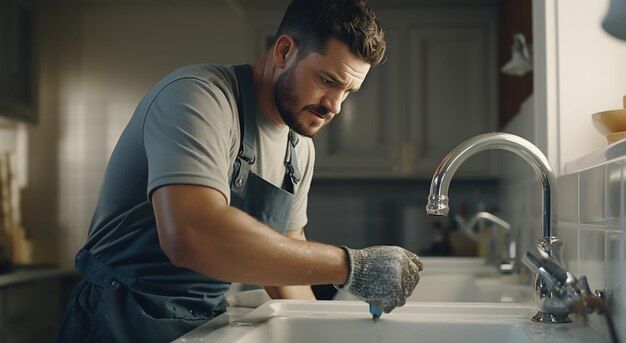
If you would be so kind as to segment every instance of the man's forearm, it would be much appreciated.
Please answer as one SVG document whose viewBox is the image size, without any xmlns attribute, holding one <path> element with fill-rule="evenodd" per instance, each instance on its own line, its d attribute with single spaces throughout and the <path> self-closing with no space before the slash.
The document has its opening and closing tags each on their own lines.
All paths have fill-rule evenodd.
<svg viewBox="0 0 626 343">
<path fill-rule="evenodd" d="M 293 239 L 279 234 L 239 209 L 226 205 L 221 193 L 203 187 L 191 186 L 176 186 L 157 190 L 153 198 L 161 246 L 166 254 L 174 264 L 221 280 L 275 286 L 325 284 L 343 284 L 346 280 L 349 268 L 346 254 L 341 248 L 324 244 Z"/>
<path fill-rule="evenodd" d="M 193 256 L 188 267 L 228 281 L 254 283 L 271 286 L 325 284 L 331 283 L 340 284 L 345 283 L 348 272 L 347 258 L 343 249 L 329 245 L 292 239 L 281 235 L 240 210 L 229 206 L 219 218 L 217 223 L 205 231 L 202 227 L 192 228 L 194 239 L 189 239 Z"/>
<path fill-rule="evenodd" d="M 317 300 L 310 286 L 266 286 L 265 289 L 269 296 L 273 299 L 286 299 L 309 300 Z"/>
<path fill-rule="evenodd" d="M 310 286 L 266 286 L 265 289 L 272 299 L 287 299 L 310 300 L 316 300 L 315 296 Z M 289 229 L 285 232 L 285 236 L 294 239 L 302 241 L 307 241 L 303 226 L 299 228 L 293 228 Z"/>
</svg>

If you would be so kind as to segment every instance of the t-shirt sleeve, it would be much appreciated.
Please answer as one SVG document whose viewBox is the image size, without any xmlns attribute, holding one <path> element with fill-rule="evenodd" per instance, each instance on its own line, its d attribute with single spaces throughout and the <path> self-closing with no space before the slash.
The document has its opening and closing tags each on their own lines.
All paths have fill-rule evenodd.
<svg viewBox="0 0 626 343">
<path fill-rule="evenodd" d="M 220 87 L 195 78 L 180 78 L 166 85 L 156 96 L 147 110 L 143 130 L 143 140 L 148 163 L 148 184 L 147 189 L 148 199 L 151 199 L 151 193 L 159 187 L 170 184 L 193 184 L 211 187 L 221 192 L 230 203 L 229 177 L 231 141 L 231 134 L 233 130 L 233 106 Z"/>
<path fill-rule="evenodd" d="M 315 158 L 315 154 L 313 142 L 310 138 L 301 137 L 297 148 L 299 148 L 301 143 L 303 147 L 295 152 L 298 159 L 299 166 L 302 173 L 302 178 L 296 192 L 291 215 L 288 226 L 288 230 L 294 230 L 304 228 L 308 221 L 307 213 L 308 199 L 308 195 L 313 176 Z"/>
</svg>

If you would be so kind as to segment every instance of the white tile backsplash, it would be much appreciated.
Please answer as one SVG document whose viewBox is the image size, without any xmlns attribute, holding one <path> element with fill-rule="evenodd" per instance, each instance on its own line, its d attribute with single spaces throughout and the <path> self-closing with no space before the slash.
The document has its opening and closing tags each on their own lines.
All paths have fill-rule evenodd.
<svg viewBox="0 0 626 343">
<path fill-rule="evenodd" d="M 621 286 L 612 289 L 614 293 L 612 298 L 613 300 L 611 305 L 617 310 L 614 313 L 614 321 L 619 332 L 618 334 L 622 341 L 626 340 L 626 271 L 624 270 L 626 265 L 626 229 L 624 229 L 624 225 L 621 226 L 623 230 L 621 236 L 621 246 L 619 256 L 617 256 L 618 260 L 613 261 L 613 271 L 614 275 L 619 275 L 619 280 L 617 280 L 617 284 Z M 622 217 L 622 223 L 626 222 Z"/>
<path fill-rule="evenodd" d="M 605 281 L 606 277 L 605 248 L 605 236 L 606 230 L 599 226 L 585 225 L 581 225 L 580 232 L 578 258 L 578 267 L 577 276 L 586 275 L 592 291 L 596 289 L 602 289 L 606 288 Z M 563 243 L 568 245 L 568 242 Z"/>
<path fill-rule="evenodd" d="M 619 161 L 619 160 L 606 165 L 606 173 L 605 194 L 607 203 L 605 209 L 606 211 L 605 216 L 610 223 L 619 225 L 624 217 L 625 192 L 623 178 L 624 180 L 624 161 Z"/>
<path fill-rule="evenodd" d="M 579 216 L 578 205 L 579 197 L 579 174 L 573 174 L 571 175 L 567 175 L 562 177 L 557 180 L 557 215 L 562 220 L 573 223 L 579 223 Z"/>
<path fill-rule="evenodd" d="M 578 261 L 579 253 L 579 245 L 580 229 L 578 223 L 561 222 L 559 228 L 559 232 L 558 236 L 563 242 L 567 242 L 562 247 L 562 258 L 565 265 L 568 270 L 576 275 L 579 275 L 579 265 Z"/>
<path fill-rule="evenodd" d="M 564 244 L 564 260 L 569 271 L 578 277 L 586 275 L 592 291 L 606 289 L 613 295 L 612 312 L 621 340 L 626 339 L 626 291 L 624 285 L 626 281 L 626 259 L 625 255 L 626 245 L 626 201 L 624 181 L 625 173 L 626 155 L 582 170 L 568 169 L 569 173 L 558 178 L 558 209 L 559 235 Z M 604 318 L 594 314 L 589 317 L 589 325 L 608 338 L 608 332 Z M 575 180 L 579 181 L 575 192 L 572 188 L 576 184 Z"/>
<path fill-rule="evenodd" d="M 612 289 L 616 289 L 619 285 L 624 273 L 623 268 L 624 268 L 623 249 L 621 238 L 622 231 L 608 231 L 606 237 L 606 246 L 607 250 L 606 254 L 607 268 L 607 275 L 606 280 L 607 288 Z"/>
<path fill-rule="evenodd" d="M 581 223 L 596 223 L 604 221 L 605 189 L 605 166 L 601 165 L 593 168 L 582 171 L 579 174 L 580 181 L 579 200 L 579 218 Z"/>
<path fill-rule="evenodd" d="M 607 289 L 612 299 L 611 306 L 615 324 L 620 335 L 621 341 L 626 341 L 626 182 L 626 141 L 608 147 L 603 150 L 567 164 L 566 174 L 557 178 L 556 214 L 558 221 L 556 233 L 563 243 L 562 256 L 566 268 L 577 277 L 587 276 L 591 291 Z M 520 175 L 518 171 L 507 168 L 504 173 L 516 176 L 503 182 L 503 207 L 510 216 L 514 226 L 529 227 L 527 231 L 522 230 L 520 240 L 520 253 L 522 254 L 539 238 L 535 227 L 541 218 L 540 187 L 531 184 L 536 178 L 534 174 Z M 606 322 L 604 318 L 595 313 L 590 315 L 588 323 L 591 327 L 609 340 Z"/>
</svg>

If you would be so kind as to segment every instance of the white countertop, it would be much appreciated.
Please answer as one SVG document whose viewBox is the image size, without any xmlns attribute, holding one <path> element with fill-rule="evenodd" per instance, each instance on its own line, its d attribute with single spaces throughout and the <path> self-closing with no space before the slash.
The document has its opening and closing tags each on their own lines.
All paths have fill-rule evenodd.
<svg viewBox="0 0 626 343">
<path fill-rule="evenodd" d="M 361 302 L 329 301 L 308 302 L 289 300 L 272 300 L 256 309 L 244 308 L 234 308 L 174 341 L 174 343 L 197 342 L 236 342 L 249 343 L 301 341 L 305 342 L 332 341 L 331 337 L 337 337 L 339 341 L 366 343 L 371 342 L 382 342 L 380 334 L 386 331 L 384 342 L 407 342 L 407 336 L 415 337 L 420 336 L 423 341 L 437 341 L 439 336 L 456 337 L 453 341 L 478 342 L 495 341 L 525 343 L 554 342 L 564 343 L 581 342 L 609 342 L 575 317 L 573 323 L 559 324 L 535 323 L 529 319 L 536 311 L 533 305 L 498 304 L 492 303 L 477 304 L 459 303 L 410 303 L 383 316 L 379 322 L 373 322 L 365 304 Z M 416 332 L 407 333 L 408 329 Z M 417 330 L 416 326 L 425 331 Z"/>
<path fill-rule="evenodd" d="M 14 271 L 4 274 L 0 274 L 0 287 L 2 287 L 20 283 L 55 277 L 68 276 L 78 272 L 73 269 L 68 269 L 48 267 L 31 267 L 23 269 L 19 268 Z"/>
</svg>

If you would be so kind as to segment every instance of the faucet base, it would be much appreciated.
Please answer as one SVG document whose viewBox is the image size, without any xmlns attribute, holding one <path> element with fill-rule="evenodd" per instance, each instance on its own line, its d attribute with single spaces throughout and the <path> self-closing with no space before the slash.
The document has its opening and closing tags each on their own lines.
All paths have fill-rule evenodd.
<svg viewBox="0 0 626 343">
<path fill-rule="evenodd" d="M 532 321 L 536 322 L 547 323 L 569 323 L 573 321 L 568 317 L 568 315 L 567 314 L 563 315 L 558 315 L 547 313 L 540 311 L 539 311 L 532 317 Z"/>
</svg>

